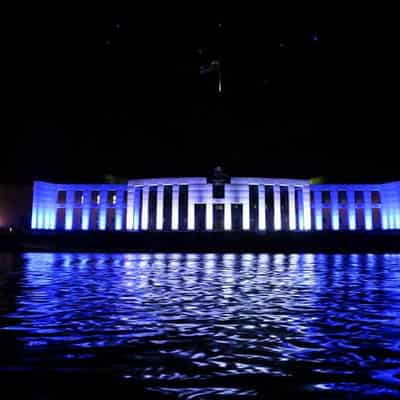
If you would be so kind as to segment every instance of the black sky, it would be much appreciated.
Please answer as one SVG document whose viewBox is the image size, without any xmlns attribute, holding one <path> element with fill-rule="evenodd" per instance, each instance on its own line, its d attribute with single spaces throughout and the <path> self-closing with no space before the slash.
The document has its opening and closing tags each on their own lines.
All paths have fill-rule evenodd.
<svg viewBox="0 0 400 400">
<path fill-rule="evenodd" d="M 29 181 L 36 178 L 58 181 L 99 181 L 106 172 L 128 178 L 159 176 L 204 175 L 219 163 L 232 175 L 248 175 L 294 177 L 328 176 L 332 181 L 379 181 L 400 178 L 397 142 L 396 104 L 391 97 L 394 93 L 394 55 L 388 21 L 351 15 L 345 10 L 324 9 L 283 4 L 278 7 L 216 7 L 214 2 L 209 6 L 204 3 L 178 8 L 151 6 L 147 9 L 107 7 L 87 10 L 37 7 L 24 13 L 17 21 L 24 35 L 15 56 L 19 64 L 12 77 L 21 82 L 22 99 L 16 122 L 21 128 L 11 138 L 7 156 L 2 159 L 2 179 L 12 181 Z M 214 75 L 200 76 L 198 68 L 219 56 L 223 58 L 224 96 L 216 96 Z"/>
</svg>

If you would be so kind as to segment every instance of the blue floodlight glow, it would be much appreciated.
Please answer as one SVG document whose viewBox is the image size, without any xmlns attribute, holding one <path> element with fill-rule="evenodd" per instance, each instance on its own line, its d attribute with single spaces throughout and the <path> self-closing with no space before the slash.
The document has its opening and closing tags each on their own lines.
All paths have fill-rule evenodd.
<svg viewBox="0 0 400 400">
<path fill-rule="evenodd" d="M 89 228 L 89 214 L 86 212 L 82 212 L 82 216 L 81 227 L 82 230 L 88 230 Z M 82 210 L 85 211 L 87 210 Z M 88 209 L 87 211 L 89 211 Z"/>
<path fill-rule="evenodd" d="M 243 205 L 243 218 L 242 216 L 243 224 L 243 230 L 249 230 L 250 228 L 250 214 L 249 201 L 247 198 Z"/>
<path fill-rule="evenodd" d="M 356 230 L 356 219 L 355 212 L 351 212 L 351 210 L 349 210 L 348 214 L 348 218 L 349 230 Z"/>
<path fill-rule="evenodd" d="M 37 209 L 34 204 L 33 208 L 32 206 L 31 223 L 31 229 L 38 229 L 37 218 Z"/>
<path fill-rule="evenodd" d="M 365 228 L 367 230 L 372 230 L 372 211 L 371 196 L 371 192 L 367 191 L 365 193 L 364 191 L 365 206 L 364 204 L 365 214 L 364 213 Z"/>
<path fill-rule="evenodd" d="M 372 230 L 372 215 L 369 211 L 368 214 L 366 211 L 365 216 L 365 229 L 368 230 Z"/>
<path fill-rule="evenodd" d="M 65 211 L 65 230 L 72 230 L 73 222 L 73 209 L 69 207 L 67 207 Z"/>
<path fill-rule="evenodd" d="M 395 227 L 395 218 L 394 211 L 392 208 L 389 212 L 389 227 L 392 229 L 396 228 Z"/>
<path fill-rule="evenodd" d="M 331 193 L 331 203 L 332 201 L 331 207 L 332 213 L 331 211 L 332 219 L 331 221 L 332 225 L 332 229 L 335 230 L 339 230 L 339 216 L 338 199 L 338 195 L 337 191 L 335 191 Z"/>
<path fill-rule="evenodd" d="M 119 231 L 122 230 L 122 210 L 119 208 L 116 209 L 115 220 L 115 230 Z"/>
<path fill-rule="evenodd" d="M 400 229 L 400 209 L 396 209 L 395 211 L 396 227 L 395 225 L 396 229 Z"/>
<path fill-rule="evenodd" d="M 335 230 L 339 230 L 339 217 L 338 210 L 333 210 L 332 215 L 332 229 Z"/>
<path fill-rule="evenodd" d="M 315 205 L 314 209 L 315 219 L 315 227 L 317 231 L 321 231 L 323 230 L 322 211 L 322 196 L 321 191 L 316 191 L 315 194 Z M 306 205 L 305 203 L 305 207 L 306 209 Z"/>
<path fill-rule="evenodd" d="M 99 227 L 98 225 L 99 230 L 105 230 L 106 228 L 106 208 L 103 207 L 105 206 L 102 206 L 99 211 Z"/>
<path fill-rule="evenodd" d="M 386 210 L 383 209 L 382 212 L 382 228 L 383 230 L 387 230 L 388 228 L 388 220 Z"/>
<path fill-rule="evenodd" d="M 41 207 L 38 208 L 37 219 L 37 225 L 38 229 L 43 229 L 43 215 L 44 209 Z"/>
<path fill-rule="evenodd" d="M 52 229 L 51 228 L 51 210 L 47 209 L 45 213 L 45 226 L 44 226 L 46 230 Z"/>
</svg>

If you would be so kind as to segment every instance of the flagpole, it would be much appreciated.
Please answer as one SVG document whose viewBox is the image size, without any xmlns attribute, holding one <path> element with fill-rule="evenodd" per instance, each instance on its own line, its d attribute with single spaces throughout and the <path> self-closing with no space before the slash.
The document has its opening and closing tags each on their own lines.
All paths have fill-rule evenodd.
<svg viewBox="0 0 400 400">
<path fill-rule="evenodd" d="M 217 73 L 217 93 L 218 95 L 222 95 L 223 89 L 222 76 L 221 59 L 220 56 L 218 60 L 213 60 L 208 67 L 200 67 L 200 74 L 208 74 L 208 73 L 213 71 Z"/>
<path fill-rule="evenodd" d="M 221 95 L 222 93 L 222 73 L 221 62 L 219 59 L 218 64 L 218 94 Z"/>
</svg>

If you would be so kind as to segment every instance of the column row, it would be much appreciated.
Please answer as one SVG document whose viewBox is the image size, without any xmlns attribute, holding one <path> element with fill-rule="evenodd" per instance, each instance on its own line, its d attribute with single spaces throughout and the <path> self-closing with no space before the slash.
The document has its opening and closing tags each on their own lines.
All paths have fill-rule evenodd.
<svg viewBox="0 0 400 400">
<path fill-rule="evenodd" d="M 368 190 L 347 190 L 339 189 L 337 190 L 313 190 L 312 195 L 312 214 L 313 220 L 312 227 L 316 230 L 355 230 L 360 229 L 365 230 L 380 229 L 382 225 L 382 221 L 381 204 L 379 192 Z"/>
<path fill-rule="evenodd" d="M 97 191 L 89 190 L 84 190 L 80 191 L 62 191 L 65 195 L 65 199 L 57 202 L 56 209 L 56 227 L 59 229 L 63 228 L 66 230 L 104 230 L 108 229 L 113 230 L 120 230 L 124 229 L 125 209 L 125 190 L 117 190 L 113 191 L 101 190 Z M 81 198 L 77 201 L 76 193 L 80 193 Z M 92 198 L 94 193 L 96 194 L 95 199 Z M 110 193 L 112 193 L 112 199 L 110 199 Z"/>
<path fill-rule="evenodd" d="M 224 198 L 213 199 L 211 185 L 193 188 L 187 185 L 186 214 L 182 215 L 181 209 L 183 205 L 180 196 L 180 185 L 175 185 L 160 185 L 158 186 L 139 186 L 130 188 L 128 195 L 127 220 L 126 230 L 170 230 L 175 231 L 183 229 L 188 231 L 198 229 L 199 219 L 204 218 L 204 230 L 213 230 L 217 224 L 215 220 L 220 214 L 223 219 L 223 229 L 228 231 L 233 229 L 233 219 L 237 218 L 237 207 L 241 209 L 241 230 L 247 230 L 254 229 L 251 221 L 252 207 L 249 192 L 249 184 L 243 191 L 236 188 L 228 187 Z M 308 186 L 257 185 L 257 192 L 258 197 L 256 230 L 262 231 L 279 230 L 309 230 L 311 226 L 310 191 Z M 273 204 L 267 206 L 266 195 L 266 187 L 272 194 Z M 268 212 L 273 213 L 273 221 L 268 220 Z M 166 188 L 169 186 L 170 190 L 166 199 Z M 182 229 L 182 218 L 187 220 Z M 166 215 L 170 218 L 170 222 L 166 224 Z M 134 201 L 139 194 L 140 200 Z M 165 206 L 168 202 L 168 206 L 165 210 Z"/>
</svg>

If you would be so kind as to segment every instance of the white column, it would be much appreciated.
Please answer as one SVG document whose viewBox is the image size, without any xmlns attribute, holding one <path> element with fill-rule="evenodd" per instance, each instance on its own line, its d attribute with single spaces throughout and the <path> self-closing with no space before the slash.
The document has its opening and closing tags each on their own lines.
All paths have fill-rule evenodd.
<svg viewBox="0 0 400 400">
<path fill-rule="evenodd" d="M 296 214 L 295 195 L 295 187 L 291 185 L 288 188 L 289 208 L 289 230 L 296 230 Z"/>
<path fill-rule="evenodd" d="M 212 200 L 211 198 L 207 198 L 206 207 L 206 230 L 213 230 L 213 205 Z"/>
<path fill-rule="evenodd" d="M 189 185 L 188 186 L 188 230 L 195 230 L 195 216 L 194 197 L 193 188 Z"/>
<path fill-rule="evenodd" d="M 266 216 L 265 195 L 265 185 L 259 185 L 258 188 L 258 229 L 262 231 L 266 231 Z"/>
<path fill-rule="evenodd" d="M 83 230 L 88 230 L 90 225 L 90 219 L 91 199 L 91 192 L 87 190 L 86 189 L 83 193 L 82 215 L 81 228 Z"/>
<path fill-rule="evenodd" d="M 320 190 L 316 190 L 318 191 L 314 191 L 314 207 L 315 225 L 315 229 L 319 231 L 323 230 L 322 209 L 322 194 Z M 303 209 L 304 207 L 304 199 L 303 201 Z"/>
<path fill-rule="evenodd" d="M 160 184 L 157 188 L 157 202 L 156 221 L 156 229 L 158 230 L 162 230 L 163 228 L 163 206 L 164 190 L 164 186 Z"/>
<path fill-rule="evenodd" d="M 395 221 L 395 227 L 396 229 L 400 229 L 400 185 L 397 185 L 396 192 L 397 202 L 394 203 Z"/>
<path fill-rule="evenodd" d="M 48 194 L 46 191 L 46 195 L 43 202 L 44 216 L 44 229 L 48 230 L 50 226 L 50 222 L 49 203 Z"/>
<path fill-rule="evenodd" d="M 142 211 L 141 220 L 141 229 L 144 230 L 148 230 L 149 206 L 149 186 L 145 186 L 143 187 L 142 196 L 142 208 L 141 213 Z"/>
<path fill-rule="evenodd" d="M 274 196 L 274 230 L 276 231 L 281 230 L 281 202 L 280 191 L 280 187 L 279 185 L 275 185 L 273 186 Z"/>
<path fill-rule="evenodd" d="M 304 219 L 304 230 L 309 231 L 307 230 L 311 230 L 311 206 L 310 191 L 310 187 L 308 186 L 304 186 L 303 189 L 303 193 Z"/>
<path fill-rule="evenodd" d="M 134 226 L 134 212 L 137 212 L 134 205 L 135 187 L 129 186 L 128 187 L 127 194 L 126 215 L 126 228 L 128 231 L 133 230 Z"/>
<path fill-rule="evenodd" d="M 232 206 L 230 202 L 225 202 L 224 207 L 224 230 L 226 231 L 230 231 L 232 228 Z"/>
<path fill-rule="evenodd" d="M 298 217 L 299 227 L 298 225 L 297 229 L 303 231 L 304 229 L 304 220 L 303 211 L 304 213 L 303 204 L 303 192 L 302 188 L 298 188 L 297 191 L 298 196 L 297 201 L 297 205 Z"/>
<path fill-rule="evenodd" d="M 249 185 L 245 184 L 245 189 L 242 193 L 242 229 L 245 230 L 249 230 L 250 228 L 250 208 L 249 189 Z"/>
<path fill-rule="evenodd" d="M 72 230 L 73 226 L 73 218 L 74 198 L 74 192 L 70 190 L 69 189 L 66 193 L 65 214 L 65 229 L 68 230 Z"/>
<path fill-rule="evenodd" d="M 44 225 L 43 209 L 42 200 L 43 195 L 42 192 L 42 187 L 38 185 L 37 193 L 36 198 L 37 211 L 36 215 L 37 225 L 36 224 L 37 229 L 43 229 Z M 64 230 L 65 228 L 65 221 L 64 223 Z M 65 203 L 64 206 L 65 208 Z"/>
<path fill-rule="evenodd" d="M 179 228 L 179 185 L 173 185 L 172 190 L 172 202 L 171 229 L 174 230 L 178 230 Z"/>
<path fill-rule="evenodd" d="M 53 208 L 52 206 L 51 219 L 51 224 L 50 229 L 54 230 L 56 227 L 56 219 L 57 213 L 56 200 L 57 200 L 55 196 L 54 195 Z"/>
<path fill-rule="evenodd" d="M 119 189 L 116 193 L 115 215 L 115 225 L 114 227 L 116 231 L 122 230 L 123 220 L 124 197 L 124 191 Z"/>
<path fill-rule="evenodd" d="M 52 221 L 52 228 L 53 230 L 56 229 L 57 210 L 57 191 L 55 187 L 54 187 L 52 196 L 53 200 L 53 211 L 52 216 L 53 214 Z"/>
<path fill-rule="evenodd" d="M 38 229 L 44 229 L 44 210 L 42 205 L 40 201 L 39 202 L 37 216 L 37 220 L 38 226 L 37 224 Z M 64 224 L 64 229 L 66 229 L 65 222 Z"/>
<path fill-rule="evenodd" d="M 347 193 L 348 221 L 349 230 L 356 230 L 356 218 L 355 199 L 355 195 L 354 191 L 348 191 Z"/>
<path fill-rule="evenodd" d="M 53 195 L 53 190 L 49 188 L 48 188 L 46 192 L 46 196 L 44 204 L 45 213 L 44 222 L 45 223 L 44 228 L 47 229 L 54 229 L 53 226 L 54 217 L 54 212 L 53 212 L 55 208 L 56 199 Z"/>
<path fill-rule="evenodd" d="M 365 229 L 368 230 L 372 230 L 372 208 L 371 191 L 364 191 L 364 211 L 365 225 Z"/>
<path fill-rule="evenodd" d="M 38 229 L 38 198 L 39 184 L 36 182 L 34 182 L 33 189 L 32 209 L 31 220 L 31 229 Z M 56 195 L 56 204 L 57 202 L 57 193 Z"/>
<path fill-rule="evenodd" d="M 107 191 L 101 189 L 100 194 L 99 214 L 98 229 L 100 230 L 104 230 L 106 229 L 107 215 Z"/>
<path fill-rule="evenodd" d="M 385 191 L 381 191 L 381 197 L 382 195 L 381 204 L 381 221 L 382 229 L 387 230 L 385 229 L 390 229 L 389 222 L 389 207 L 386 190 Z"/>
<path fill-rule="evenodd" d="M 37 229 L 38 227 L 38 225 L 37 220 L 38 220 L 37 216 L 38 212 L 37 197 L 37 192 L 36 194 L 37 189 L 37 185 L 38 184 L 34 183 L 33 194 L 32 208 L 31 221 L 31 229 Z"/>
<path fill-rule="evenodd" d="M 339 212 L 338 195 L 338 191 L 336 190 L 332 190 L 331 193 L 331 226 L 333 230 L 339 230 Z"/>
</svg>

